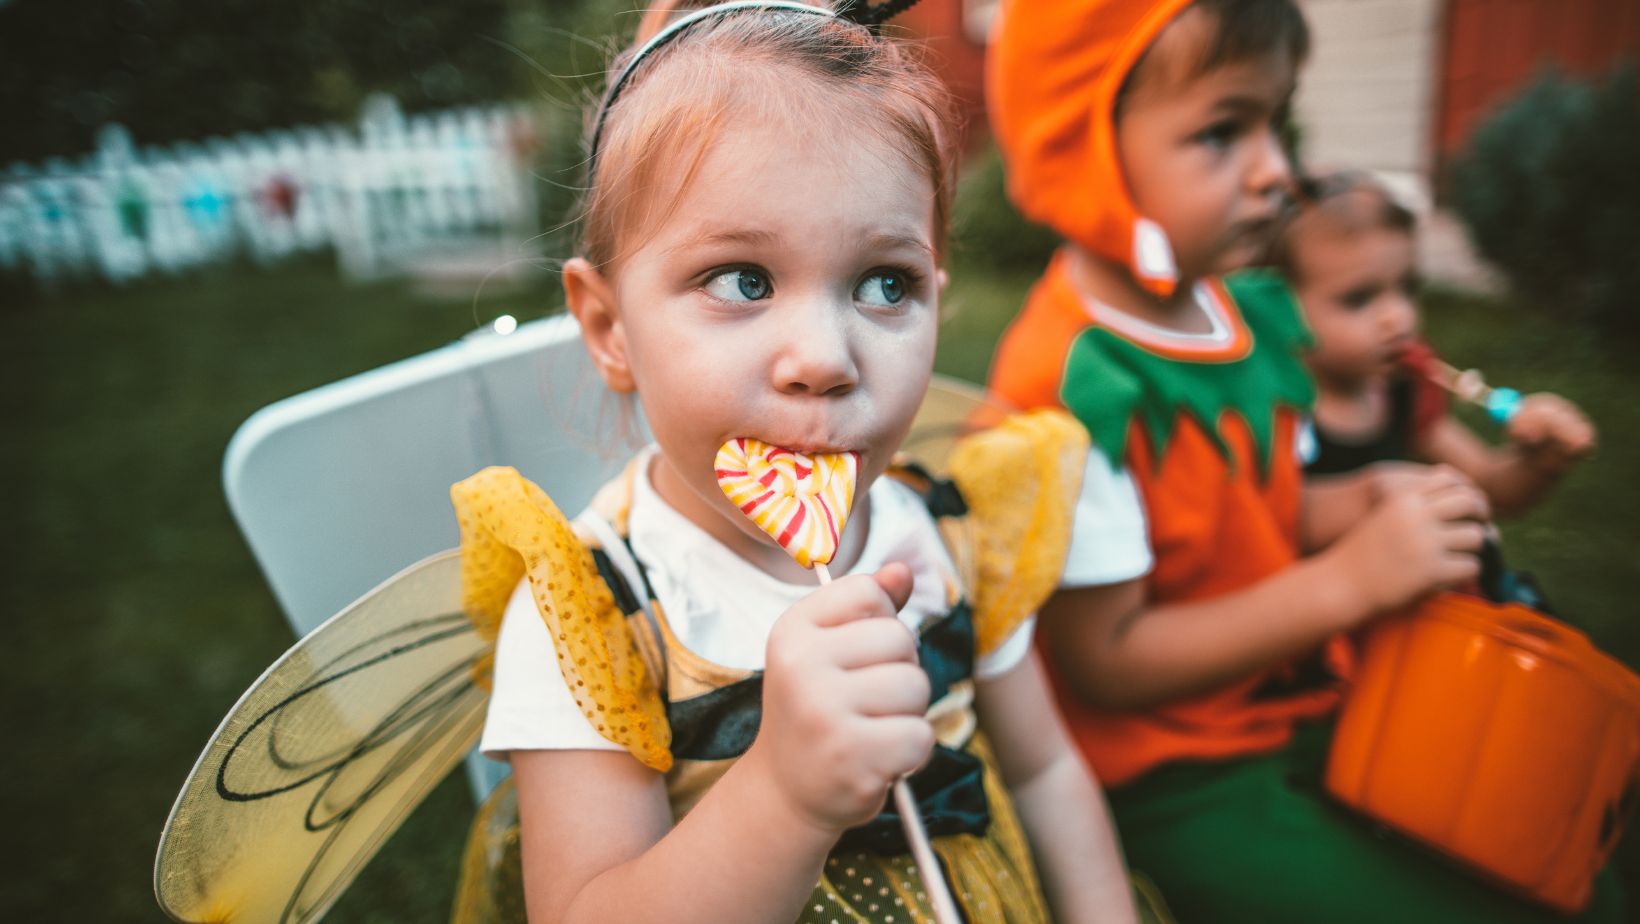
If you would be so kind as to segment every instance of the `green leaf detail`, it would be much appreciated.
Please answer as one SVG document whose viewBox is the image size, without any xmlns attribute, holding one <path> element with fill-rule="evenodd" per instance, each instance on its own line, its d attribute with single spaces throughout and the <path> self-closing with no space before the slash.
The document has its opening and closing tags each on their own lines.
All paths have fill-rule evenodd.
<svg viewBox="0 0 1640 924">
<path fill-rule="evenodd" d="M 1283 406 L 1307 413 L 1314 399 L 1314 386 L 1299 356 L 1312 341 L 1288 286 L 1279 276 L 1267 270 L 1252 270 L 1226 277 L 1226 287 L 1241 311 L 1252 338 L 1252 346 L 1243 358 L 1224 362 L 1175 360 L 1157 355 L 1101 327 L 1093 325 L 1078 336 L 1068 352 L 1060 395 L 1067 408 L 1086 426 L 1095 445 L 1116 467 L 1124 464 L 1131 421 L 1138 420 L 1148 438 L 1157 466 L 1164 456 L 1181 414 L 1190 414 L 1232 466 L 1236 465 L 1219 425 L 1224 412 L 1235 412 L 1245 421 L 1253 437 L 1261 479 L 1268 476 L 1277 409 Z"/>
</svg>

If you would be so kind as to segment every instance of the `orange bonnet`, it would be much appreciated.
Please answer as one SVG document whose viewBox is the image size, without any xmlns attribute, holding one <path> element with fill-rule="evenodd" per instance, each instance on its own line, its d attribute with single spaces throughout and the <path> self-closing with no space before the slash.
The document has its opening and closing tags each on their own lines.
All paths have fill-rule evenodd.
<svg viewBox="0 0 1640 924">
<path fill-rule="evenodd" d="M 1026 217 L 1053 229 L 1080 247 L 1129 266 L 1136 280 L 1158 295 L 1170 295 L 1178 279 L 1172 247 L 1161 227 L 1138 212 L 1127 187 L 1116 142 L 1114 118 L 1118 94 L 1128 74 L 1162 31 L 1193 0 L 1005 0 L 992 38 L 987 65 L 987 97 L 991 123 L 1008 169 L 1008 193 Z"/>
</svg>

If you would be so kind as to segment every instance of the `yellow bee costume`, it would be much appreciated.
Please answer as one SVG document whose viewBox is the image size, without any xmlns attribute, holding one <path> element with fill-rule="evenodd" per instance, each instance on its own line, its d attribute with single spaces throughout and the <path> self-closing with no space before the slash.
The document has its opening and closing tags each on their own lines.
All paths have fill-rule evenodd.
<svg viewBox="0 0 1640 924">
<path fill-rule="evenodd" d="M 562 675 L 597 732 L 665 776 L 674 812 L 681 817 L 747 746 L 759 719 L 760 675 L 709 664 L 675 642 L 646 585 L 641 598 L 594 537 L 577 533 L 544 493 L 509 469 L 490 469 L 456 486 L 453 492 L 462 529 L 463 549 L 434 556 L 390 579 L 297 643 L 241 698 L 200 757 L 168 820 L 154 871 L 159 905 L 176 921 L 305 922 L 320 918 L 395 827 L 478 741 L 493 663 L 495 642 L 506 600 L 525 575 L 542 620 L 552 633 Z M 1025 840 L 975 723 L 972 705 L 974 659 L 1000 646 L 1055 588 L 1069 536 L 1069 513 L 1087 449 L 1083 428 L 1057 411 L 1020 417 L 958 443 L 948 460 L 949 482 L 907 465 L 891 473 L 918 493 L 936 523 L 953 567 L 946 580 L 949 610 L 921 626 L 922 662 L 932 682 L 939 750 L 911 785 L 960 904 L 972 922 L 1046 921 L 1045 907 Z M 929 918 L 895 815 L 886 812 L 839 843 L 801 920 L 880 921 Z M 459 922 L 524 920 L 514 788 L 504 783 L 482 807 L 472 827 L 454 917 Z M 630 502 L 631 472 L 606 487 L 593 504 L 622 537 Z"/>
<path fill-rule="evenodd" d="M 971 921 L 1024 922 L 1048 920 L 1029 850 L 975 720 L 972 704 L 974 659 L 1001 645 L 1055 588 L 1069 536 L 1069 514 L 1086 454 L 1085 433 L 1065 415 L 1046 413 L 1017 418 L 961 443 L 950 461 L 952 480 L 937 480 L 911 465 L 890 472 L 922 496 L 957 569 L 947 579 L 947 612 L 922 624 L 920 660 L 933 689 L 930 713 L 939 743 L 928 765 L 910 780 L 925 822 L 963 910 Z M 581 710 L 601 734 L 665 777 L 674 816 L 681 817 L 752 743 L 761 710 L 761 673 L 713 664 L 680 644 L 646 583 L 638 587 L 617 569 L 596 536 L 576 533 L 546 495 L 511 469 L 488 469 L 453 489 L 463 539 L 463 593 L 468 613 L 491 639 L 518 580 L 527 576 L 537 608 L 556 644 L 558 662 Z M 891 804 L 876 820 L 844 834 L 800 921 L 920 920 L 930 916 L 925 895 Z M 482 809 L 471 841 L 456 918 L 465 921 L 518 920 L 515 802 L 505 783 Z M 634 473 L 630 470 L 601 491 L 592 506 L 625 541 Z"/>
</svg>

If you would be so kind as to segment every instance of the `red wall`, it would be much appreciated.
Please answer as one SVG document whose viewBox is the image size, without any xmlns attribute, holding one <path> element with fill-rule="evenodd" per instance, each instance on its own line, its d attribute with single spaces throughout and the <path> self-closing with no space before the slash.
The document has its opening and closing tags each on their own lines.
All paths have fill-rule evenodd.
<svg viewBox="0 0 1640 924">
<path fill-rule="evenodd" d="M 963 28 L 961 0 L 923 0 L 917 5 L 894 19 L 893 23 L 925 41 L 929 56 L 928 63 L 953 94 L 964 122 L 963 148 L 971 149 L 974 143 L 986 136 L 983 89 L 984 46 L 969 39 Z"/>
<path fill-rule="evenodd" d="M 1443 161 L 1459 150 L 1476 124 L 1495 106 L 1523 87 L 1541 68 L 1552 63 L 1561 70 L 1584 75 L 1604 75 L 1621 56 L 1640 59 L 1640 0 L 1448 0 L 1436 141 L 1438 157 Z"/>
</svg>

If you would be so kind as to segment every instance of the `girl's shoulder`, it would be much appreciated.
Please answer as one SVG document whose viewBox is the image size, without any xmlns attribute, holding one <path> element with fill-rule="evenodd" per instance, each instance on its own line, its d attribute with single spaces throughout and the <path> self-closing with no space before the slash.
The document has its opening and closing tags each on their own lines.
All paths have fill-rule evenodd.
<svg viewBox="0 0 1640 924">
<path fill-rule="evenodd" d="M 600 572 L 592 551 L 597 542 L 579 535 L 546 492 L 510 467 L 490 467 L 452 486 L 452 498 L 461 534 L 462 606 L 481 636 L 494 645 L 508 602 L 521 580 L 526 580 L 536 608 L 554 640 L 559 667 L 581 710 L 602 736 L 626 749 L 651 768 L 664 772 L 671 765 L 670 733 L 654 677 L 629 628 L 628 617 Z M 489 664 L 474 667 L 480 683 L 488 683 Z"/>
<path fill-rule="evenodd" d="M 891 474 L 918 493 L 934 519 L 974 609 L 979 654 L 986 654 L 1006 640 L 1024 619 L 1035 613 L 1058 585 L 1070 539 L 1072 516 L 1090 446 L 1085 428 L 1063 410 L 1045 409 L 1008 417 L 959 441 L 946 461 L 944 474 L 937 477 L 914 465 L 898 466 Z"/>
</svg>

